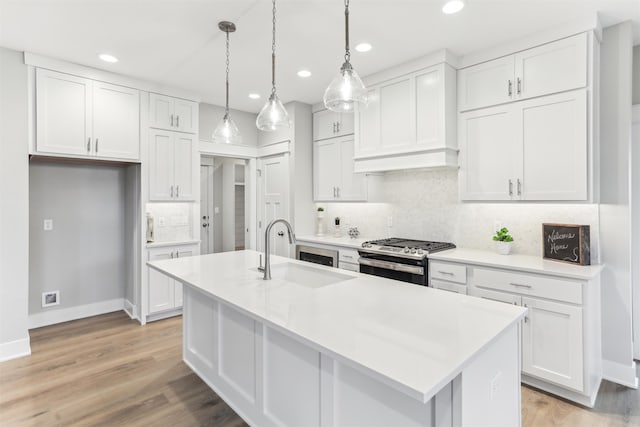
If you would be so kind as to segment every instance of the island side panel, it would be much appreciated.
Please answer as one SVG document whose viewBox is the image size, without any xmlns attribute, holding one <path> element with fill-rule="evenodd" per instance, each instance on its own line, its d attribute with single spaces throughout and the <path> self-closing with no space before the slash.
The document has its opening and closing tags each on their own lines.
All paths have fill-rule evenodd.
<svg viewBox="0 0 640 427">
<path fill-rule="evenodd" d="M 459 398 L 462 412 L 460 421 L 454 421 L 454 425 L 501 426 L 521 426 L 520 353 L 519 324 L 515 323 L 502 333 L 490 344 L 463 370 L 459 381 L 454 381 L 454 401 Z"/>
</svg>

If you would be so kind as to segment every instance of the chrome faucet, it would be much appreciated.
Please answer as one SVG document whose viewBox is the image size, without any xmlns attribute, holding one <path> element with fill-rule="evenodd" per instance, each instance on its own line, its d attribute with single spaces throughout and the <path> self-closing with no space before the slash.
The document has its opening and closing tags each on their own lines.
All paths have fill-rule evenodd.
<svg viewBox="0 0 640 427">
<path fill-rule="evenodd" d="M 264 244 L 265 258 L 265 263 L 264 267 L 260 266 L 258 270 L 264 273 L 263 280 L 271 280 L 270 259 L 270 249 L 269 238 L 270 232 L 272 228 L 275 224 L 280 222 L 284 224 L 287 228 L 288 236 L 290 244 L 295 244 L 296 240 L 295 235 L 289 222 L 284 219 L 275 219 L 270 222 L 267 226 L 265 232 L 265 240 Z"/>
</svg>

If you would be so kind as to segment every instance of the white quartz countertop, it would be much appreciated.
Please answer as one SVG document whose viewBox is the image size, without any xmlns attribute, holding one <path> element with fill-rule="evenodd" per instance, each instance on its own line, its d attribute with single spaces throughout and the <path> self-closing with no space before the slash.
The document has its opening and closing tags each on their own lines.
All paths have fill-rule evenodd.
<svg viewBox="0 0 640 427">
<path fill-rule="evenodd" d="M 312 243 L 343 247 L 354 249 L 358 249 L 361 248 L 363 242 L 376 239 L 364 238 L 360 237 L 356 238 L 352 238 L 348 236 L 338 237 L 334 237 L 330 235 L 323 236 L 296 236 L 297 243 Z"/>
<path fill-rule="evenodd" d="M 510 326 L 521 319 L 526 312 L 524 308 L 358 273 L 340 270 L 276 256 L 272 257 L 272 267 L 282 263 L 291 263 L 344 275 L 347 280 L 321 287 L 314 288 L 280 279 L 265 281 L 256 269 L 260 252 L 247 250 L 151 262 L 149 266 L 236 308 L 268 325 L 291 335 L 322 352 L 332 356 L 413 397 L 425 402 L 456 377 L 477 354 Z"/>
<path fill-rule="evenodd" d="M 430 260 L 435 260 L 455 262 L 483 266 L 500 268 L 526 272 L 545 274 L 570 278 L 586 280 L 594 278 L 601 272 L 603 265 L 591 265 L 587 266 L 573 265 L 566 263 L 557 261 L 547 260 L 537 256 L 513 254 L 507 255 L 501 255 L 494 252 L 472 249 L 457 248 L 428 255 Z"/>
</svg>

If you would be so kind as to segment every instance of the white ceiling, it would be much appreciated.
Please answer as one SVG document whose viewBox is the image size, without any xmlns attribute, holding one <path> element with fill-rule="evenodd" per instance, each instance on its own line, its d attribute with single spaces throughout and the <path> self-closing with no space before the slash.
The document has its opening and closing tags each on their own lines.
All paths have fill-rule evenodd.
<svg viewBox="0 0 640 427">
<path fill-rule="evenodd" d="M 219 20 L 232 20 L 239 29 L 231 35 L 231 108 L 253 112 L 258 112 L 270 90 L 271 0 L 0 0 L 0 45 L 107 70 L 199 93 L 203 102 L 224 105 L 224 34 L 216 27 Z M 640 44 L 640 0 L 467 0 L 467 7 L 457 15 L 442 15 L 440 0 L 350 0 L 352 46 L 364 41 L 373 44 L 373 50 L 367 53 L 352 52 L 352 65 L 363 76 L 446 47 L 461 56 L 598 12 L 604 27 L 633 19 L 635 44 Z M 326 87 L 341 65 L 344 52 L 344 0 L 278 0 L 277 5 L 277 79 L 278 93 L 283 102 L 296 100 L 308 103 L 319 103 Z M 105 51 L 121 59 L 117 64 L 106 64 L 96 57 Z M 314 74 L 309 78 L 301 80 L 295 73 L 304 67 Z M 255 101 L 248 98 L 250 92 L 260 93 L 264 98 Z"/>
</svg>

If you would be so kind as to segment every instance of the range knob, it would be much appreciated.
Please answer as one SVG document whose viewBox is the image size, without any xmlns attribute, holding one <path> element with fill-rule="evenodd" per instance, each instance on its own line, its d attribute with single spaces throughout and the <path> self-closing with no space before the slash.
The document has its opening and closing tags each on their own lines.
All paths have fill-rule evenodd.
<svg viewBox="0 0 640 427">
<path fill-rule="evenodd" d="M 372 246 L 372 244 L 367 242 L 363 242 L 361 246 L 364 248 L 371 248 Z"/>
<path fill-rule="evenodd" d="M 423 249 L 419 248 L 418 247 L 417 254 L 422 255 L 424 253 Z"/>
<path fill-rule="evenodd" d="M 417 251 L 417 249 L 415 248 L 411 248 L 410 250 L 411 254 L 415 254 Z"/>
<path fill-rule="evenodd" d="M 404 247 L 403 252 L 406 253 L 410 253 L 410 251 L 409 247 Z"/>
</svg>

